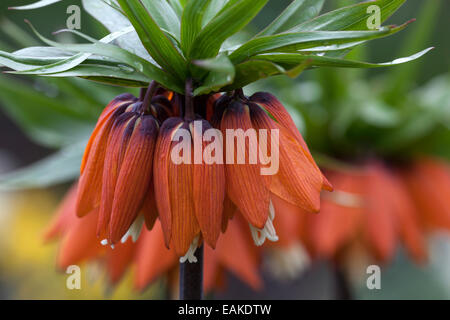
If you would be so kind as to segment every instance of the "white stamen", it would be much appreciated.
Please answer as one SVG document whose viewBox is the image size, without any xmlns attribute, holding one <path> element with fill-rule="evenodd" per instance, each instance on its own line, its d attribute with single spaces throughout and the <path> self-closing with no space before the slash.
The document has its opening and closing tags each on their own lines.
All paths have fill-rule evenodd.
<svg viewBox="0 0 450 320">
<path fill-rule="evenodd" d="M 101 245 L 105 246 L 109 244 L 107 243 L 109 243 L 107 239 L 103 239 L 100 243 L 101 243 Z M 112 244 L 109 246 L 113 249 L 115 249 L 115 248 L 114 244 Z"/>
<path fill-rule="evenodd" d="M 199 235 L 193 239 L 193 240 L 190 246 L 190 247 L 185 255 L 179 259 L 180 263 L 184 263 L 187 261 L 190 263 L 197 263 L 198 260 L 197 259 L 194 255 L 198 247 Z"/>
<path fill-rule="evenodd" d="M 275 219 L 275 212 L 272 201 L 270 201 L 269 208 L 269 213 L 268 218 L 265 225 L 263 229 L 259 229 L 250 224 L 249 224 L 252 236 L 254 241 L 257 246 L 262 246 L 267 238 L 270 241 L 275 242 L 279 239 L 276 233 L 276 232 L 275 228 L 273 224 L 273 220 Z"/>
<path fill-rule="evenodd" d="M 135 220 L 126 233 L 121 239 L 121 243 L 125 243 L 128 239 L 130 237 L 131 237 L 133 242 L 136 242 L 138 239 L 140 234 L 145 220 L 143 215 L 139 215 Z"/>
</svg>

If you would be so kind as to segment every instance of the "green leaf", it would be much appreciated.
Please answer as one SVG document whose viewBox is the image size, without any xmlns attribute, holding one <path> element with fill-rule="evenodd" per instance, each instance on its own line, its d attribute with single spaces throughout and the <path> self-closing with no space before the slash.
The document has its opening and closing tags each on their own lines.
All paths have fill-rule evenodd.
<svg viewBox="0 0 450 320">
<path fill-rule="evenodd" d="M 67 57 L 71 57 L 71 53 L 66 51 L 61 50 L 58 52 L 59 49 L 51 47 L 30 47 L 28 48 L 22 49 L 11 54 L 6 52 L 0 51 L 0 66 L 4 66 L 19 71 L 26 70 L 55 63 L 67 59 Z M 118 62 L 104 58 L 97 58 L 93 57 L 85 60 L 85 63 L 90 64 L 110 65 L 114 66 L 118 65 Z M 40 55 L 46 52 L 50 55 L 41 57 Z"/>
<path fill-rule="evenodd" d="M 244 87 L 245 86 L 258 80 L 272 76 L 286 73 L 286 70 L 280 66 L 270 61 L 264 60 L 251 59 L 235 66 L 236 71 L 235 80 L 232 84 L 223 88 L 222 87 L 222 91 L 229 91 Z"/>
<path fill-rule="evenodd" d="M 170 4 L 165 0 L 142 0 L 143 4 L 147 10 L 161 29 L 165 30 L 171 34 L 173 34 L 176 39 L 180 40 L 180 20 L 176 13 Z"/>
<path fill-rule="evenodd" d="M 231 36 L 239 31 L 249 23 L 264 6 L 268 0 L 240 0 L 226 6 L 206 25 L 198 35 L 191 47 L 188 57 L 191 59 L 204 59 L 211 58 L 217 55 L 221 47 L 223 42 Z"/>
<path fill-rule="evenodd" d="M 28 33 L 26 32 L 15 23 L 8 19 L 3 17 L 0 23 L 0 27 L 3 34 L 7 36 L 15 44 L 20 47 L 38 45 L 37 40 Z"/>
<path fill-rule="evenodd" d="M 167 88 L 177 92 L 183 92 L 184 90 L 177 80 L 165 72 L 144 59 L 128 51 L 114 45 L 97 42 L 93 44 L 61 44 L 47 39 L 41 35 L 32 27 L 34 31 L 42 41 L 49 45 L 65 50 L 83 53 L 88 53 L 95 54 L 111 58 L 125 65 L 128 65 L 135 69 L 136 74 L 141 73 L 150 78 L 158 82 Z"/>
<path fill-rule="evenodd" d="M 132 26 L 131 22 L 127 18 L 122 12 L 115 9 L 101 1 L 83 0 L 82 1 L 84 9 L 92 16 L 101 23 L 111 32 L 115 32 Z M 144 47 L 135 30 L 134 31 L 126 36 L 128 37 L 123 37 L 116 40 L 117 45 L 124 49 L 133 53 L 147 60 L 153 60 Z"/>
<path fill-rule="evenodd" d="M 73 68 L 77 66 L 89 58 L 93 54 L 89 53 L 80 53 L 63 60 L 43 66 L 26 70 L 23 70 L 15 73 L 22 74 L 32 74 L 39 75 L 55 73 L 62 72 Z M 104 43 L 109 43 L 122 36 L 132 31 L 132 28 L 125 28 L 127 29 L 110 34 L 99 40 L 99 42 Z"/>
<path fill-rule="evenodd" d="M 135 28 L 144 46 L 157 63 L 166 71 L 175 76 L 180 80 L 184 81 L 187 74 L 187 69 L 186 62 L 184 59 L 156 23 L 152 17 L 139 0 L 118 0 L 119 3 L 125 12 Z"/>
<path fill-rule="evenodd" d="M 10 7 L 10 9 L 19 10 L 30 10 L 39 8 L 51 5 L 52 4 L 63 1 L 64 0 L 43 0 L 27 5 L 14 7 Z"/>
<path fill-rule="evenodd" d="M 181 46 L 185 54 L 188 54 L 194 41 L 202 28 L 202 23 L 204 14 L 210 0 L 190 0 L 187 4 L 183 12 L 181 26 Z"/>
<path fill-rule="evenodd" d="M 309 20 L 317 16 L 320 12 L 323 6 L 325 0 L 294 0 L 273 22 L 262 31 L 256 35 L 257 37 L 273 35 L 288 30 L 293 27 L 301 23 Z"/>
<path fill-rule="evenodd" d="M 184 7 L 184 6 L 180 0 L 168 0 L 169 4 L 170 4 L 177 15 L 181 20 L 181 18 L 183 13 Z"/>
<path fill-rule="evenodd" d="M 203 16 L 202 26 L 204 26 L 210 22 L 212 18 L 214 18 L 225 6 L 230 1 L 226 0 L 210 0 L 205 12 Z"/>
<path fill-rule="evenodd" d="M 286 68 L 289 68 L 299 64 L 305 61 L 311 61 L 311 66 L 324 67 L 358 68 L 373 68 L 391 66 L 402 64 L 418 59 L 434 48 L 429 48 L 408 57 L 400 58 L 394 60 L 390 62 L 380 63 L 371 63 L 330 57 L 313 55 L 293 54 L 264 54 L 255 56 L 255 59 L 266 60 L 274 62 Z"/>
<path fill-rule="evenodd" d="M 46 95 L 44 92 L 39 92 L 35 88 L 29 87 L 18 81 L 10 77 L 0 76 L 0 89 L 2 93 L 0 97 L 1 105 L 8 116 L 12 118 L 24 131 L 30 138 L 40 144 L 50 147 L 57 147 L 73 143 L 81 138 L 86 138 L 91 130 L 94 121 L 90 114 L 83 113 L 83 108 L 77 108 L 71 101 L 67 101 Z"/>
<path fill-rule="evenodd" d="M 210 71 L 208 75 L 204 81 L 202 86 L 198 88 L 194 91 L 194 95 L 198 95 L 207 94 L 215 91 L 219 91 L 223 87 L 233 82 L 235 78 L 235 68 L 226 55 L 221 55 L 216 58 L 205 60 L 199 60 L 193 61 L 194 64 L 202 68 Z"/>
<path fill-rule="evenodd" d="M 75 179 L 79 176 L 79 170 L 81 161 L 86 143 L 78 143 L 63 149 L 52 155 L 25 168 L 19 169 L 10 173 L 0 176 L 0 190 L 9 191 L 28 189 L 49 187 L 50 186 L 71 181 Z"/>
<path fill-rule="evenodd" d="M 289 32 L 314 31 L 324 31 L 353 30 L 368 30 L 367 22 L 371 15 L 372 14 L 367 12 L 368 6 L 376 5 L 380 8 L 381 18 L 381 22 L 383 22 L 391 16 L 406 0 L 377 0 L 373 1 L 368 1 L 335 10 L 322 15 L 314 19 L 307 21 L 296 26 L 289 30 Z"/>
<path fill-rule="evenodd" d="M 229 56 L 233 63 L 239 63 L 257 54 L 272 52 L 294 52 L 303 49 L 313 48 L 319 46 L 325 46 L 336 45 L 356 42 L 364 40 L 371 40 L 387 36 L 395 33 L 405 28 L 407 23 L 397 27 L 384 27 L 376 31 L 320 31 L 289 33 L 285 33 L 277 35 L 255 38 L 244 44 Z"/>
<path fill-rule="evenodd" d="M 43 76 L 56 77 L 79 77 L 94 81 L 118 86 L 131 87 L 146 87 L 152 79 L 142 74 L 136 74 L 133 69 L 126 66 L 118 67 L 107 65 L 80 65 L 69 70 L 52 74 L 47 74 Z"/>
</svg>

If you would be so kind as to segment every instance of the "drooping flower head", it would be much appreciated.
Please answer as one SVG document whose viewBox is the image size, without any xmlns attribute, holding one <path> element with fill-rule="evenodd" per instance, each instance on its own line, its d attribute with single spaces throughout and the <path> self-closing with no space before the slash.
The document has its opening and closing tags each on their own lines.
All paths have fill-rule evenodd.
<svg viewBox="0 0 450 320">
<path fill-rule="evenodd" d="M 331 186 L 319 170 L 290 116 L 278 100 L 269 94 L 259 93 L 249 98 L 239 90 L 229 95 L 213 95 L 185 101 L 178 95 L 161 89 L 149 88 L 140 100 L 128 94 L 117 97 L 103 111 L 89 142 L 82 163 L 77 202 L 77 215 L 82 216 L 94 210 L 98 210 L 97 234 L 104 244 L 113 245 L 130 235 L 137 238 L 144 219 L 148 230 L 152 228 L 157 218 L 161 221 L 166 247 L 173 247 L 177 255 L 194 263 L 196 259 L 193 253 L 203 241 L 214 249 L 221 232 L 226 230 L 228 221 L 239 211 L 249 224 L 255 243 L 260 246 L 267 239 L 277 242 L 278 238 L 273 222 L 278 208 L 286 203 L 299 210 L 318 212 L 320 205 L 320 193 L 322 189 L 330 190 Z"/>
</svg>

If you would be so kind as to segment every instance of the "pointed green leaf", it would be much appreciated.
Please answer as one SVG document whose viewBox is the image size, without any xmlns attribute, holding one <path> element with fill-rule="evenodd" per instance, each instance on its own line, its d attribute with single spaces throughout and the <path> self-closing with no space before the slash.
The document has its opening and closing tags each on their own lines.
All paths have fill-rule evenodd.
<svg viewBox="0 0 450 320">
<path fill-rule="evenodd" d="M 97 42 L 93 44 L 63 44 L 49 40 L 41 35 L 31 26 L 40 39 L 47 44 L 62 49 L 82 53 L 89 53 L 103 56 L 111 58 L 119 62 L 129 66 L 135 69 L 136 73 L 141 73 L 150 78 L 158 82 L 167 88 L 179 92 L 183 92 L 182 86 L 180 86 L 178 81 L 167 73 L 147 61 L 132 53 L 114 45 Z"/>
<path fill-rule="evenodd" d="M 175 76 L 180 80 L 184 81 L 186 77 L 187 73 L 186 61 L 184 59 L 164 33 L 159 27 L 144 6 L 139 0 L 118 0 L 121 7 L 127 15 L 135 28 L 144 46 L 157 63 L 166 71 Z"/>
<path fill-rule="evenodd" d="M 222 91 L 229 91 L 243 87 L 258 80 L 272 76 L 286 73 L 286 70 L 280 66 L 270 61 L 264 60 L 251 59 L 235 66 L 236 73 L 235 77 L 235 81 L 231 84 L 223 88 L 222 87 Z"/>
<path fill-rule="evenodd" d="M 173 34 L 176 39 L 180 40 L 180 20 L 176 13 L 170 4 L 165 0 L 142 0 L 143 4 L 147 10 L 161 29 L 165 30 L 171 34 Z"/>
<path fill-rule="evenodd" d="M 64 0 L 43 0 L 27 5 L 14 7 L 10 7 L 10 9 L 19 10 L 30 10 L 39 8 L 51 5 L 52 4 L 63 1 Z"/>
<path fill-rule="evenodd" d="M 204 81 L 202 86 L 198 88 L 194 91 L 194 95 L 198 95 L 207 94 L 215 91 L 219 91 L 223 87 L 233 82 L 235 77 L 235 69 L 233 65 L 229 59 L 225 55 L 221 55 L 216 58 L 205 60 L 199 60 L 193 61 L 194 64 L 202 68 L 210 71 L 208 75 Z"/>
<path fill-rule="evenodd" d="M 181 20 L 181 18 L 183 13 L 184 7 L 184 6 L 180 0 L 168 0 L 169 4 L 170 4 L 177 15 Z"/>
<path fill-rule="evenodd" d="M 210 0 L 205 12 L 203 16 L 202 26 L 204 26 L 211 21 L 211 19 L 215 17 L 225 6 L 230 1 L 226 0 Z"/>
<path fill-rule="evenodd" d="M 292 33 L 283 33 L 278 35 L 268 36 L 253 39 L 243 45 L 231 54 L 230 58 L 234 64 L 244 61 L 250 57 L 260 53 L 277 52 L 290 52 L 327 45 L 336 45 L 350 43 L 365 40 L 370 40 L 384 37 L 400 31 L 406 27 L 407 23 L 398 27 L 384 27 L 376 31 L 319 31 Z"/>
<path fill-rule="evenodd" d="M 368 19 L 371 17 L 372 13 L 368 13 L 367 8 L 370 6 L 376 5 L 380 8 L 381 18 L 381 22 L 383 22 L 389 18 L 395 11 L 397 11 L 406 0 L 376 0 L 374 1 L 368 1 L 335 10 L 322 15 L 314 19 L 307 21 L 296 26 L 289 30 L 289 32 L 316 31 L 327 31 L 350 30 L 368 30 L 367 23 Z"/>
<path fill-rule="evenodd" d="M 73 68 L 82 63 L 89 58 L 93 54 L 89 53 L 80 53 L 65 59 L 40 67 L 21 71 L 15 73 L 22 74 L 33 74 L 40 75 L 54 73 L 62 72 Z M 131 28 L 125 28 L 127 29 L 116 32 L 110 34 L 99 40 L 99 42 L 104 43 L 109 43 L 122 36 L 134 30 Z"/>
<path fill-rule="evenodd" d="M 200 32 L 192 45 L 189 55 L 188 55 L 190 59 L 204 59 L 211 58 L 217 55 L 224 41 L 247 25 L 265 5 L 268 0 L 240 0 L 224 7 Z"/>
<path fill-rule="evenodd" d="M 101 65 L 95 64 L 97 65 L 81 65 L 66 71 L 45 75 L 43 76 L 56 77 L 79 77 L 94 81 L 118 86 L 131 87 L 146 87 L 153 79 L 149 78 L 142 74 L 136 73 L 133 69 L 126 66 L 121 66 Z"/>
<path fill-rule="evenodd" d="M 309 20 L 317 16 L 320 12 L 323 6 L 325 0 L 294 0 L 273 22 L 257 35 L 257 37 L 263 36 L 267 36 L 279 33 L 288 30 L 301 23 Z"/>
<path fill-rule="evenodd" d="M 408 57 L 400 58 L 394 60 L 390 62 L 382 63 L 372 63 L 349 60 L 324 56 L 311 55 L 295 54 L 264 54 L 255 56 L 255 59 L 266 60 L 274 62 L 286 68 L 289 68 L 299 64 L 305 61 L 311 61 L 311 66 L 326 67 L 356 68 L 373 68 L 391 66 L 402 64 L 418 59 L 434 48 L 429 48 Z"/>
<path fill-rule="evenodd" d="M 202 26 L 203 16 L 210 0 L 190 0 L 187 4 L 183 12 L 181 26 L 181 45 L 184 53 L 186 54 L 190 51 L 192 44 L 201 30 Z"/>
<path fill-rule="evenodd" d="M 115 9 L 101 1 L 83 0 L 82 1 L 84 9 L 93 17 L 106 27 L 111 32 L 115 32 L 132 26 L 131 22 L 127 18 L 122 12 Z M 115 40 L 118 46 L 143 58 L 152 62 L 153 60 L 148 53 L 142 44 L 136 31 L 134 30 L 125 37 Z"/>
</svg>

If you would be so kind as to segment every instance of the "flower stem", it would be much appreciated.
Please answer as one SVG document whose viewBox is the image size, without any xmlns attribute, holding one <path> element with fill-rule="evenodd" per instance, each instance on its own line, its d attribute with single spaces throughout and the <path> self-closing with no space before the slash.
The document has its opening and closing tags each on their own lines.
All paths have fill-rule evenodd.
<svg viewBox="0 0 450 320">
<path fill-rule="evenodd" d="M 183 117 L 187 120 L 194 120 L 195 118 L 195 114 L 193 100 L 193 86 L 192 81 L 193 80 L 189 79 L 186 81 L 185 94 L 185 117 Z"/>
<path fill-rule="evenodd" d="M 156 81 L 152 81 L 146 91 L 143 100 L 143 108 L 145 109 L 149 107 L 150 105 L 151 100 L 159 87 L 159 85 Z M 141 98 L 143 94 L 141 91 Z"/>
<path fill-rule="evenodd" d="M 184 263 L 180 263 L 180 300 L 201 300 L 203 296 L 203 245 L 196 249 L 195 255 L 198 261 L 195 263 L 191 263 L 187 261 Z"/>
<path fill-rule="evenodd" d="M 342 300 L 352 300 L 352 296 L 351 287 L 350 283 L 345 271 L 339 266 L 335 267 L 336 290 L 337 295 L 337 299 Z"/>
</svg>

